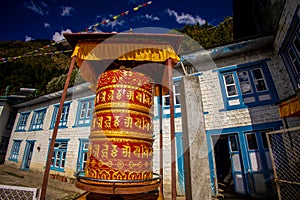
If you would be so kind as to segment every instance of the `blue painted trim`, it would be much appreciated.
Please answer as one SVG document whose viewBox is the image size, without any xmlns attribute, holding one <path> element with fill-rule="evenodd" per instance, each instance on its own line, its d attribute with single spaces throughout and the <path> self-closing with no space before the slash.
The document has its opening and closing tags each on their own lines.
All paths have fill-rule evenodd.
<svg viewBox="0 0 300 200">
<path fill-rule="evenodd" d="M 37 112 L 39 111 L 46 110 L 50 107 L 49 106 L 45 106 L 47 107 L 38 108 L 34 110 L 34 112 L 38 111 Z"/>
<path fill-rule="evenodd" d="M 55 153 L 59 151 L 60 152 L 66 152 L 67 155 L 68 149 L 68 145 L 70 144 L 68 144 L 70 140 L 69 138 L 65 139 L 61 138 L 58 139 L 56 139 L 55 142 L 67 142 L 67 144 L 66 149 L 62 150 L 56 150 L 54 147 L 53 155 L 55 158 Z M 65 172 L 64 168 L 57 167 L 51 166 L 50 165 L 50 170 L 62 172 Z M 67 160 L 66 158 L 68 157 L 66 155 L 65 162 L 64 166 L 66 166 Z M 48 152 L 50 149 L 50 142 L 48 146 Z M 49 142 L 50 141 L 53 139 L 49 138 Z M 61 161 L 61 158 L 58 160 Z"/>
<path fill-rule="evenodd" d="M 79 138 L 79 146 L 77 160 L 76 166 L 76 170 L 77 172 L 83 170 L 82 167 L 82 157 L 84 152 L 83 149 L 84 143 L 89 142 L 89 139 L 87 138 Z"/>
<path fill-rule="evenodd" d="M 14 138 L 13 143 L 11 150 L 10 155 L 8 159 L 8 160 L 16 162 L 18 162 L 19 155 L 20 151 L 20 145 L 21 147 L 22 140 L 15 140 Z M 18 150 L 16 151 L 19 151 L 15 154 L 13 154 L 13 149 L 14 149 L 16 144 L 18 144 Z M 16 158 L 12 158 L 13 155 L 15 155 L 18 157 Z"/>
<path fill-rule="evenodd" d="M 26 132 L 26 130 L 15 130 L 15 132 Z"/>
<path fill-rule="evenodd" d="M 246 142 L 245 146 L 246 146 L 247 155 L 249 159 L 249 174 L 254 181 L 254 174 L 259 174 L 263 175 L 266 180 L 264 184 L 265 184 L 267 192 L 273 193 L 272 192 L 272 186 L 270 176 L 273 172 L 273 170 L 268 169 L 268 165 L 267 160 L 265 153 L 270 151 L 269 150 L 269 149 L 264 148 L 262 139 L 262 135 L 261 132 L 265 130 L 260 130 L 256 131 L 252 131 L 244 133 L 245 140 Z M 262 169 L 261 169 L 258 171 L 253 171 L 253 169 L 251 165 L 250 164 L 250 153 L 255 153 L 259 155 L 260 157 Z M 256 138 L 257 147 L 259 147 L 256 149 L 251 149 L 250 151 L 249 146 L 247 140 L 247 135 L 250 134 L 254 134 Z M 253 185 L 253 188 L 256 188 L 257 182 L 253 181 L 252 180 Z M 273 131 L 274 129 L 272 128 L 270 129 L 265 129 L 268 130 Z M 249 191 L 252 192 L 256 192 L 254 191 Z M 261 184 L 263 183 L 259 183 L 259 185 Z"/>
<path fill-rule="evenodd" d="M 249 63 L 241 64 L 218 69 L 218 73 L 219 81 L 221 89 L 222 96 L 225 110 L 231 110 L 247 108 L 252 107 L 262 106 L 276 104 L 278 101 L 278 95 L 276 89 L 266 62 L 272 60 L 269 58 Z M 249 80 L 251 84 L 253 91 L 251 94 L 242 94 L 240 86 L 238 83 L 237 71 L 241 69 L 246 69 L 249 75 Z M 261 69 L 268 89 L 268 91 L 257 92 L 254 87 L 255 85 L 253 81 L 252 75 L 250 70 L 255 69 Z M 235 80 L 235 84 L 237 91 L 238 96 L 231 97 L 227 97 L 224 81 L 223 75 L 228 73 L 233 75 Z M 258 101 L 258 97 L 265 94 L 270 95 L 270 100 L 262 101 Z M 244 102 L 244 97 L 253 97 L 255 100 L 255 102 L 246 104 Z M 230 106 L 229 103 L 230 100 L 237 100 L 240 102 L 239 104 Z"/>
<path fill-rule="evenodd" d="M 65 100 L 64 105 L 69 104 L 73 103 L 71 102 L 73 101 L 66 101 Z M 59 107 L 60 103 L 55 103 L 57 104 L 53 104 L 54 107 Z"/>
<path fill-rule="evenodd" d="M 176 146 L 177 154 L 176 152 L 177 158 L 177 164 L 178 174 L 179 188 L 180 190 L 184 195 L 185 191 L 185 184 L 184 167 L 184 149 L 183 145 L 182 132 L 175 132 Z"/>
<path fill-rule="evenodd" d="M 216 189 L 214 186 L 215 171 L 214 164 L 214 158 L 212 140 L 212 136 L 215 135 L 220 135 L 237 134 L 238 136 L 238 140 L 240 144 L 240 151 L 243 163 L 244 176 L 246 177 L 246 176 L 249 170 L 250 170 L 248 153 L 246 143 L 245 133 L 248 132 L 258 130 L 263 130 L 272 128 L 275 130 L 279 130 L 282 125 L 282 121 L 276 121 L 272 122 L 263 124 L 255 124 L 246 126 L 234 127 L 219 129 L 206 130 L 207 140 L 208 155 L 210 174 L 211 186 L 213 195 L 216 195 Z M 249 192 L 249 188 L 250 188 L 248 180 L 246 179 L 246 191 Z"/>
<path fill-rule="evenodd" d="M 50 130 L 54 128 L 56 119 L 56 116 L 58 112 L 59 106 L 61 104 L 54 104 L 53 107 L 54 105 L 54 109 L 53 111 L 51 123 L 49 128 Z M 63 108 L 64 110 L 66 105 L 67 106 L 69 107 L 69 115 L 70 113 L 70 107 L 71 101 L 67 101 L 69 102 L 65 102 Z M 66 125 L 62 125 L 64 126 L 58 126 L 59 130 L 61 128 L 68 128 L 68 126 Z M 68 118 L 66 121 L 67 124 L 68 120 Z M 60 121 L 62 121 L 61 119 Z"/>
<path fill-rule="evenodd" d="M 29 168 L 26 168 L 25 165 L 27 160 L 25 159 L 28 159 L 28 156 L 30 152 L 29 153 L 30 149 L 29 149 L 31 146 L 32 144 L 33 146 L 32 148 L 34 148 L 34 144 L 35 144 L 36 140 L 26 140 L 26 144 L 24 152 L 22 161 L 21 170 L 29 170 Z"/>
<path fill-rule="evenodd" d="M 41 125 L 43 126 L 44 121 L 47 110 L 47 106 L 46 108 L 40 108 L 33 111 L 33 115 L 31 119 L 30 126 L 28 131 L 36 131 L 43 130 L 43 128 L 33 128 L 34 125 Z M 43 120 L 41 124 L 33 124 L 33 122 L 35 119 L 38 112 L 40 114 L 41 113 L 44 112 Z"/>
<path fill-rule="evenodd" d="M 14 131 L 18 132 L 27 131 L 25 130 L 28 119 L 31 111 L 27 111 L 25 112 L 20 112 L 19 119 L 18 117 L 18 122 L 16 128 L 16 130 Z M 22 117 L 26 117 L 26 120 L 24 125 L 23 124 L 22 127 L 25 126 L 24 127 L 24 129 L 20 129 L 21 127 L 20 127 L 21 125 L 20 125 Z"/>
<path fill-rule="evenodd" d="M 36 142 L 38 140 L 26 140 L 26 142 Z"/>
<path fill-rule="evenodd" d="M 92 119 L 92 113 L 94 109 L 94 101 L 95 95 L 94 95 L 91 97 L 83 98 L 78 100 L 78 104 L 77 109 L 75 121 L 73 126 L 72 126 L 73 128 L 80 127 L 86 127 L 90 126 Z M 87 118 L 81 119 L 80 121 L 80 117 L 82 105 L 83 103 L 90 102 L 88 101 L 92 101 L 92 106 L 91 110 L 92 110 L 91 114 L 90 121 L 89 123 L 80 124 L 78 123 L 82 120 L 87 120 Z"/>
<path fill-rule="evenodd" d="M 65 172 L 65 170 L 61 168 L 54 167 L 50 166 L 50 170 L 61 172 Z"/>
<path fill-rule="evenodd" d="M 271 61 L 271 58 L 265 58 L 267 59 L 263 59 L 247 63 L 243 63 L 241 64 L 228 66 L 216 69 L 215 70 L 216 72 L 220 72 L 223 73 L 223 72 L 239 70 L 245 68 L 247 68 L 259 65 L 262 63 L 266 63 L 267 61 Z"/>
<path fill-rule="evenodd" d="M 299 90 L 300 80 L 300 72 L 296 65 L 291 60 L 289 55 L 289 48 L 295 55 L 296 59 L 299 64 L 300 62 L 300 57 L 298 53 L 297 52 L 297 47 L 294 47 L 296 46 L 292 44 L 292 41 L 295 37 L 299 42 L 300 38 L 300 34 L 296 31 L 300 29 L 300 16 L 298 15 L 300 7 L 299 4 L 296 9 L 288 29 L 287 32 L 286 37 L 285 37 L 281 47 L 280 46 L 279 53 L 280 55 L 288 72 L 288 74 L 291 80 L 291 82 L 295 91 Z"/>
</svg>

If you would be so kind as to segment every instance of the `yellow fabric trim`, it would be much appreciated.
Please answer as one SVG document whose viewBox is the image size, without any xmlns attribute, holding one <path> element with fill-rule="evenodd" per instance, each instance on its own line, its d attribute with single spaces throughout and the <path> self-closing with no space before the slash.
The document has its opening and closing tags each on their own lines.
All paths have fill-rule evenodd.
<svg viewBox="0 0 300 200">
<path fill-rule="evenodd" d="M 299 96 L 296 96 L 291 99 L 287 100 L 284 102 L 280 103 L 280 117 L 296 117 L 296 116 L 300 117 L 300 101 L 298 97 Z"/>
<path fill-rule="evenodd" d="M 173 59 L 177 63 L 180 59 L 170 44 L 147 44 L 125 43 L 112 44 L 110 43 L 96 43 L 82 42 L 77 44 L 72 55 L 77 57 L 77 63 L 80 66 L 83 60 L 101 60 L 112 59 L 127 60 L 144 61 L 161 62 L 165 61 L 169 58 Z"/>
</svg>

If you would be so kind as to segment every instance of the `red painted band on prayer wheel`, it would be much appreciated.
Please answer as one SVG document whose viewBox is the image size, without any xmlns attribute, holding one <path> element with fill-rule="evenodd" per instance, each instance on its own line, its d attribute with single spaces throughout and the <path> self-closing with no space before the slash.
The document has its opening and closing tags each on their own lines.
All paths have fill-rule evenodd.
<svg viewBox="0 0 300 200">
<path fill-rule="evenodd" d="M 152 141 L 143 140 L 135 139 L 131 139 L 112 137 L 99 138 L 90 138 L 90 142 L 89 146 L 87 168 L 85 174 L 88 177 L 99 179 L 116 180 L 143 180 L 152 178 L 153 174 L 152 169 L 152 158 L 153 152 L 152 145 Z"/>
<path fill-rule="evenodd" d="M 152 81 L 149 77 L 142 73 L 125 70 L 111 70 L 106 72 L 105 72 L 99 76 L 98 81 L 96 92 L 95 105 L 95 110 L 107 109 L 114 108 L 122 108 L 139 111 L 139 112 L 152 113 L 153 97 L 153 86 Z"/>
<path fill-rule="evenodd" d="M 151 79 L 144 74 L 137 72 L 125 70 L 111 70 L 105 72 L 99 76 L 96 90 L 95 109 L 91 126 L 90 142 L 89 147 L 85 172 L 85 176 L 98 179 L 117 180 L 146 180 L 152 178 L 153 174 L 152 168 L 153 144 L 153 140 L 152 136 L 153 132 L 152 116 L 153 102 L 153 83 Z"/>
<path fill-rule="evenodd" d="M 152 139 L 153 130 L 152 117 L 151 115 L 136 111 L 123 109 L 109 109 L 105 110 L 101 110 L 93 112 L 93 120 L 91 126 L 91 131 L 93 134 L 93 136 L 102 135 L 120 137 L 133 138 L 137 138 Z"/>
</svg>

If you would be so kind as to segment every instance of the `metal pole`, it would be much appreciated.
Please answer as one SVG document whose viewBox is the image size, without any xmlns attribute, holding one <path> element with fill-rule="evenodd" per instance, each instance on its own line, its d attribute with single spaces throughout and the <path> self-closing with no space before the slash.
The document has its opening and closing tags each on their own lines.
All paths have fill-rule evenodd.
<svg viewBox="0 0 300 200">
<path fill-rule="evenodd" d="M 163 113 L 162 108 L 162 85 L 159 85 L 159 115 L 160 117 L 159 122 L 160 132 L 159 136 L 160 144 L 160 173 L 161 177 L 160 190 L 161 195 L 163 196 L 163 134 L 162 117 Z"/>
<path fill-rule="evenodd" d="M 174 111 L 174 102 L 173 83 L 173 77 L 172 72 L 173 68 L 172 59 L 169 58 L 167 61 L 168 75 L 170 99 L 170 125 L 171 145 L 171 170 L 172 190 L 172 200 L 176 200 L 177 193 L 176 192 L 176 162 L 175 143 L 175 130 Z"/>
<path fill-rule="evenodd" d="M 57 135 L 59 123 L 61 118 L 62 111 L 68 88 L 71 76 L 74 66 L 76 60 L 76 56 L 75 55 L 72 59 L 70 66 L 65 83 L 63 91 L 60 102 L 60 104 L 56 118 L 55 126 L 54 126 L 50 147 L 47 158 L 42 186 L 41 194 L 40 198 L 41 200 L 45 200 L 46 192 L 48 181 L 50 169 L 51 161 L 53 154 L 54 150 L 54 146 Z"/>
</svg>

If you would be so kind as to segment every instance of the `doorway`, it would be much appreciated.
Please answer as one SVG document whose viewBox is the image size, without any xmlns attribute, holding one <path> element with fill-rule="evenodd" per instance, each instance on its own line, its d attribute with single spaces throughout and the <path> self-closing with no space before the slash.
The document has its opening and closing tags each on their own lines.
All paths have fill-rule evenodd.
<svg viewBox="0 0 300 200">
<path fill-rule="evenodd" d="M 242 194 L 246 194 L 245 183 L 245 179 L 243 170 L 243 166 L 240 151 L 240 145 L 238 139 L 238 134 L 227 134 L 225 135 L 213 135 L 212 140 L 214 145 L 213 150 L 214 148 L 215 169 L 217 180 L 218 188 L 225 192 L 232 193 L 234 192 Z"/>
<path fill-rule="evenodd" d="M 34 146 L 34 142 L 36 141 L 26 141 L 26 145 L 24 153 L 22 165 L 21 169 L 24 170 L 29 170 L 30 166 L 30 164 L 32 157 Z"/>
<path fill-rule="evenodd" d="M 229 152 L 228 144 L 228 140 L 226 135 L 220 135 L 222 136 L 217 135 L 219 136 L 213 136 L 214 146 L 215 159 L 216 167 L 217 179 L 218 183 L 224 183 L 225 179 L 227 175 L 231 174 L 231 172 L 230 168 L 231 162 Z"/>
</svg>

